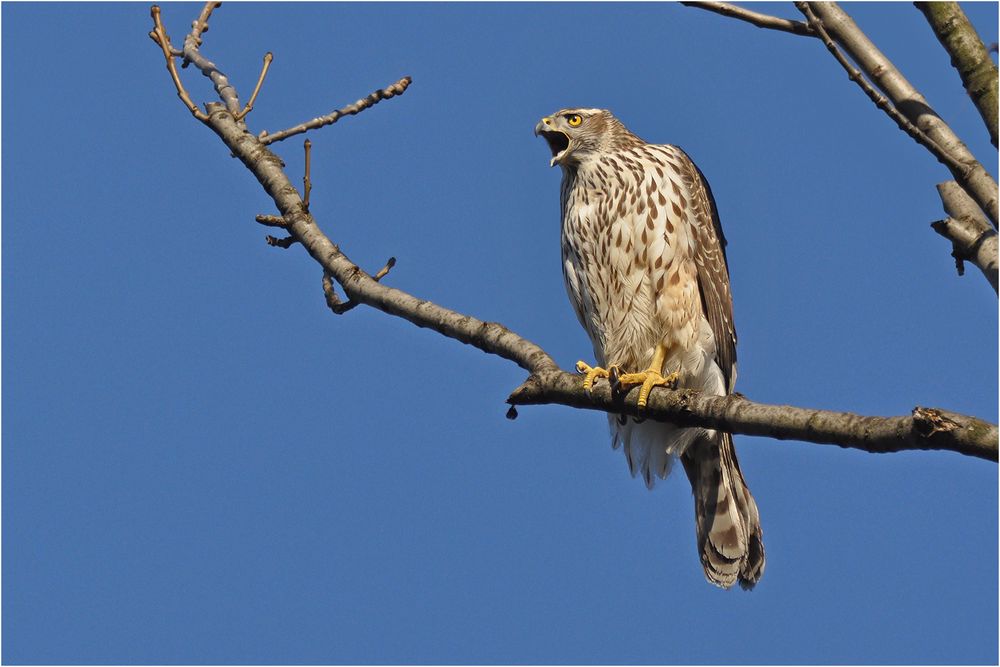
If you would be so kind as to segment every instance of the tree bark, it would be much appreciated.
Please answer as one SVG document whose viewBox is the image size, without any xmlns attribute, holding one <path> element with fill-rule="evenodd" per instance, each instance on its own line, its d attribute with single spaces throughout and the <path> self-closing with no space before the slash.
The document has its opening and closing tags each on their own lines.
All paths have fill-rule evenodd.
<svg viewBox="0 0 1000 667">
<path fill-rule="evenodd" d="M 982 217 L 978 208 L 963 189 L 953 181 L 947 181 L 937 186 L 944 208 L 949 217 L 943 220 L 932 223 L 932 229 L 952 241 L 954 259 L 960 276 L 964 273 L 962 262 L 970 261 L 980 269 L 996 293 L 998 289 L 998 243 L 997 232 L 989 226 Z"/>
<path fill-rule="evenodd" d="M 868 417 L 850 413 L 755 403 L 738 394 L 723 396 L 711 396 L 690 390 L 657 390 L 651 393 L 646 410 L 639 410 L 633 401 L 615 397 L 607 383 L 597 383 L 590 393 L 582 391 L 579 376 L 561 371 L 546 371 L 533 375 L 509 397 L 508 402 L 515 406 L 553 403 L 674 423 L 683 426 L 699 426 L 748 435 L 764 436 L 782 440 L 798 440 L 858 449 L 873 453 L 943 449 L 997 462 L 997 426 L 981 420 L 939 409 L 916 407 L 910 416 L 890 417 Z"/>
<path fill-rule="evenodd" d="M 914 2 L 915 6 L 923 13 L 939 41 L 951 57 L 952 64 L 957 70 L 965 88 L 980 114 L 990 135 L 992 145 L 998 147 L 998 68 L 993 62 L 986 47 L 957 2 Z"/>
<path fill-rule="evenodd" d="M 866 74 L 889 98 L 897 109 L 939 146 L 966 168 L 962 169 L 947 165 L 956 181 L 965 189 L 987 215 L 995 228 L 998 218 L 997 184 L 948 125 L 944 122 L 916 89 L 868 38 L 847 14 L 834 2 L 812 2 L 807 4 L 835 39 Z"/>
</svg>

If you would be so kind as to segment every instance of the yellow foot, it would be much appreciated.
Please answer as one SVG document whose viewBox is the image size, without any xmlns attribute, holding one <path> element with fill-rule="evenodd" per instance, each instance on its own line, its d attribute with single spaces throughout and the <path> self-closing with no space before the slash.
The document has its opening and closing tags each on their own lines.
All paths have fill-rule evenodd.
<svg viewBox="0 0 1000 667">
<path fill-rule="evenodd" d="M 650 368 L 643 372 L 621 375 L 618 379 L 619 384 L 625 391 L 630 386 L 641 385 L 640 393 L 638 399 L 637 404 L 640 409 L 646 407 L 647 401 L 652 388 L 656 386 L 666 386 L 670 388 L 675 388 L 679 377 L 679 372 L 675 371 L 664 377 L 659 371 L 654 368 Z"/>
<path fill-rule="evenodd" d="M 610 378 L 609 370 L 598 367 L 591 367 L 583 361 L 577 361 L 576 366 L 577 372 L 585 376 L 583 384 L 584 390 L 589 392 L 596 378 Z M 611 370 L 617 372 L 617 367 L 612 366 Z"/>
</svg>

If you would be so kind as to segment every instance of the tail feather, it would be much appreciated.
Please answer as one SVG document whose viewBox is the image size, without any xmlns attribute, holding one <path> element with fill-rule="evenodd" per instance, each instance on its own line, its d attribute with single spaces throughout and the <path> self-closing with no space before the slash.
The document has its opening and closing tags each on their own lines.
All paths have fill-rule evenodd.
<svg viewBox="0 0 1000 667">
<path fill-rule="evenodd" d="M 613 448 L 623 447 L 631 476 L 641 475 L 647 486 L 652 488 L 657 478 L 664 478 L 669 474 L 672 460 L 679 456 L 691 483 L 694 499 L 698 550 L 707 580 L 721 587 L 729 588 L 737 582 L 744 589 L 751 589 L 761 577 L 766 563 L 758 510 L 740 469 L 730 434 L 711 430 L 678 427 L 667 423 L 651 421 L 641 422 L 609 414 Z"/>
<path fill-rule="evenodd" d="M 711 437 L 702 438 L 693 443 L 681 457 L 687 475 L 691 483 L 694 497 L 698 548 L 706 577 L 712 583 L 727 589 L 738 582 L 743 589 L 751 589 L 759 580 L 765 567 L 765 557 L 758 511 L 740 470 L 730 434 L 718 432 Z"/>
<path fill-rule="evenodd" d="M 654 488 L 656 480 L 666 478 L 670 473 L 673 462 L 697 436 L 701 429 L 681 428 L 671 424 L 653 421 L 638 422 L 634 419 L 621 417 L 616 415 L 609 415 L 608 419 L 612 437 L 612 448 L 623 448 L 630 474 L 634 477 L 640 474 L 648 488 Z"/>
<path fill-rule="evenodd" d="M 746 509 L 748 532 L 748 548 L 745 567 L 739 580 L 739 585 L 745 590 L 751 590 L 760 579 L 763 573 L 765 565 L 765 554 L 758 508 L 742 474 L 732 443 L 731 435 L 725 434 L 729 449 L 732 453 L 732 461 L 734 474 L 734 485 L 740 492 L 743 498 L 743 505 Z"/>
</svg>

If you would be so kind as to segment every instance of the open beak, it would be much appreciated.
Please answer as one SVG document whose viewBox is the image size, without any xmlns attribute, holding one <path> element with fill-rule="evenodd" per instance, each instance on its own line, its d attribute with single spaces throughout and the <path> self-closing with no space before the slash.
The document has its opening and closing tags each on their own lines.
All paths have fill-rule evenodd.
<svg viewBox="0 0 1000 667">
<path fill-rule="evenodd" d="M 534 132 L 536 136 L 542 136 L 546 141 L 552 154 L 552 158 L 550 162 L 550 166 L 555 166 L 568 149 L 570 142 L 569 136 L 563 132 L 552 128 L 553 121 L 551 117 L 544 117 L 536 126 Z"/>
</svg>

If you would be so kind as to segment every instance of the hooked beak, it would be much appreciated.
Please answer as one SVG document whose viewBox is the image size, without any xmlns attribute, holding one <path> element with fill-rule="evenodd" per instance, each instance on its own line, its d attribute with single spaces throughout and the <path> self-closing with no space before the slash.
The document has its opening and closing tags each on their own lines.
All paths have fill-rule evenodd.
<svg viewBox="0 0 1000 667">
<path fill-rule="evenodd" d="M 550 117 L 543 117 L 536 126 L 534 132 L 536 136 L 542 136 L 546 141 L 550 149 L 552 156 L 549 167 L 557 165 L 568 149 L 570 144 L 570 139 L 568 135 L 563 132 L 553 128 L 553 119 Z"/>
</svg>

